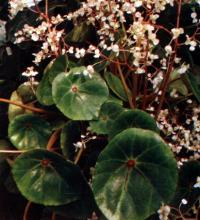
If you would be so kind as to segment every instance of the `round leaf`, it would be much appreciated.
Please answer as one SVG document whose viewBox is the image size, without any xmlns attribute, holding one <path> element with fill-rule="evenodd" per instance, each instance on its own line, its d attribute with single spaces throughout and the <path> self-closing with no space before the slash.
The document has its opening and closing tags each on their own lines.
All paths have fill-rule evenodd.
<svg viewBox="0 0 200 220">
<path fill-rule="evenodd" d="M 78 68 L 73 68 L 68 74 L 62 73 L 55 78 L 53 82 L 53 88 L 52 92 L 54 101 L 56 105 L 64 115 L 68 117 L 73 120 L 91 120 L 97 117 L 101 106 L 106 100 L 108 96 L 108 89 L 104 81 L 95 73 L 91 76 L 87 72 L 86 67 L 82 67 Z"/>
<path fill-rule="evenodd" d="M 75 201 L 80 199 L 85 189 L 86 182 L 81 173 L 80 169 L 75 165 L 67 161 L 57 154 L 49 151 L 40 149 L 27 152 L 19 156 L 16 160 L 13 167 L 12 171 L 16 184 L 22 194 L 29 200 L 33 202 L 45 205 L 54 206 L 67 204 Z"/>
<path fill-rule="evenodd" d="M 159 135 L 154 132 L 137 128 L 131 128 L 122 132 L 113 138 L 112 140 L 102 152 L 99 157 L 95 169 L 95 174 L 93 180 L 93 190 L 97 204 L 105 216 L 110 220 L 132 219 L 137 220 L 143 220 L 145 219 L 157 210 L 162 202 L 167 203 L 172 197 L 176 189 L 177 175 L 177 169 L 176 162 L 169 148 L 159 136 Z"/>
<path fill-rule="evenodd" d="M 91 120 L 89 129 L 92 131 L 97 133 L 98 134 L 108 134 L 108 127 L 111 122 L 124 110 L 122 106 L 116 103 L 112 102 L 105 102 L 101 107 L 101 108 L 98 120 L 92 121 Z"/>
<path fill-rule="evenodd" d="M 35 148 L 45 148 L 50 137 L 51 132 L 51 128 L 48 122 L 37 116 L 29 114 L 26 114 L 15 117 L 13 121 L 10 122 L 8 132 L 10 140 L 14 146 L 18 149 L 23 150 L 27 150 Z"/>
<path fill-rule="evenodd" d="M 151 130 L 158 132 L 158 128 L 154 119 L 147 113 L 143 111 L 138 109 L 133 109 L 135 110 L 128 110 L 121 113 L 112 124 L 109 125 L 109 137 L 110 139 L 114 137 L 115 135 L 128 128 L 139 128 Z"/>
</svg>

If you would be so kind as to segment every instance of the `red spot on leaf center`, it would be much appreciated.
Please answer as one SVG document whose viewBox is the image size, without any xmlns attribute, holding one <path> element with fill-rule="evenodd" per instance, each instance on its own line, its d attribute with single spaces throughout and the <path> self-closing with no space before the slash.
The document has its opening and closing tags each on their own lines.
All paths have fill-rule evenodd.
<svg viewBox="0 0 200 220">
<path fill-rule="evenodd" d="M 46 167 L 50 164 L 50 160 L 46 159 L 43 159 L 41 162 L 42 166 Z"/>
<path fill-rule="evenodd" d="M 127 165 L 128 168 L 134 168 L 136 164 L 136 161 L 132 159 L 130 160 L 128 160 L 126 165 Z"/>
<path fill-rule="evenodd" d="M 77 86 L 73 85 L 71 89 L 72 92 L 76 93 L 78 90 Z"/>
</svg>

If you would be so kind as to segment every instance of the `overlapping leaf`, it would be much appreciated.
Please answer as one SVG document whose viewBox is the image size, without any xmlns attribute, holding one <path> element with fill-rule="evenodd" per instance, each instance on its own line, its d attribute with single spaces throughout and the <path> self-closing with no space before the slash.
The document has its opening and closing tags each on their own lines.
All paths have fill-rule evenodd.
<svg viewBox="0 0 200 220">
<path fill-rule="evenodd" d="M 81 173 L 80 169 L 75 165 L 67 161 L 57 154 L 49 151 L 40 149 L 27 152 L 19 156 L 16 160 L 13 167 L 12 172 L 16 183 L 21 193 L 29 200 L 33 202 L 45 205 L 52 206 L 62 205 L 70 203 L 79 200 L 83 195 L 87 184 Z"/>
<path fill-rule="evenodd" d="M 124 111 L 123 107 L 120 105 L 116 103 L 112 102 L 105 102 L 101 107 L 100 113 L 98 119 L 99 120 L 91 121 L 90 124 L 90 130 L 97 133 L 98 134 L 108 134 L 108 128 L 110 124 L 111 123 L 112 123 L 121 112 Z"/>
<path fill-rule="evenodd" d="M 114 137 L 115 135 L 128 128 L 141 128 L 156 131 L 154 132 L 158 132 L 158 129 L 155 120 L 147 113 L 143 111 L 138 109 L 133 109 L 135 110 L 128 110 L 123 112 L 117 117 L 115 121 L 109 125 L 109 137 L 110 139 Z"/>
<path fill-rule="evenodd" d="M 93 180 L 93 189 L 97 203 L 104 215 L 110 220 L 119 220 L 123 219 L 132 220 L 144 220 L 158 209 L 162 202 L 166 203 L 169 202 L 175 192 L 177 179 L 177 169 L 176 162 L 169 148 L 155 132 L 137 128 L 130 128 L 115 136 L 102 152 L 99 157 L 95 169 L 95 174 Z"/>
<path fill-rule="evenodd" d="M 99 112 L 101 105 L 105 102 L 108 97 L 108 89 L 105 83 L 97 73 L 93 73 L 92 76 L 89 75 L 85 67 L 81 67 L 77 68 L 73 68 L 68 74 L 63 73 L 59 74 L 53 81 L 53 90 L 52 90 L 54 102 L 63 114 L 73 120 L 91 120 L 98 117 Z"/>
<path fill-rule="evenodd" d="M 24 150 L 28 149 L 27 150 L 35 148 L 45 148 L 50 136 L 51 132 L 51 128 L 48 122 L 38 116 L 30 114 L 23 114 L 25 115 L 20 115 L 16 117 L 10 122 L 8 131 L 10 140 L 17 149 Z"/>
</svg>

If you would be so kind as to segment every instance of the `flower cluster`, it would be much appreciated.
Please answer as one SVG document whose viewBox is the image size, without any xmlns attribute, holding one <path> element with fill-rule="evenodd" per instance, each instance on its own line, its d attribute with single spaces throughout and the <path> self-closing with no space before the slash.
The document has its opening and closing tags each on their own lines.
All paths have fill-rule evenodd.
<svg viewBox="0 0 200 220">
<path fill-rule="evenodd" d="M 27 40 L 38 41 L 42 43 L 41 50 L 34 54 L 35 58 L 34 62 L 38 64 L 45 58 L 62 54 L 67 53 L 78 59 L 82 58 L 88 54 L 93 54 L 93 57 L 97 59 L 101 58 L 109 60 L 111 62 L 115 62 L 121 59 L 123 64 L 127 67 L 129 71 L 133 71 L 138 74 L 148 74 L 149 81 L 153 82 L 153 88 L 157 89 L 161 82 L 167 71 L 171 71 L 178 67 L 181 74 L 187 71 L 188 65 L 175 55 L 178 47 L 179 47 L 178 41 L 179 37 L 185 34 L 186 41 L 179 46 L 186 44 L 193 52 L 199 43 L 196 37 L 199 33 L 199 20 L 197 15 L 194 11 L 191 15 L 191 18 L 196 25 L 197 29 L 193 35 L 189 36 L 182 27 L 178 26 L 168 29 L 161 25 L 157 25 L 157 21 L 161 12 L 165 10 L 168 4 L 172 7 L 176 4 L 174 0 L 161 0 L 157 1 L 147 0 L 143 1 L 137 0 L 112 0 L 106 1 L 100 0 L 96 1 L 92 0 L 82 1 L 79 9 L 62 16 L 50 17 L 41 15 L 41 24 L 37 27 L 25 25 L 23 29 L 16 34 L 16 43 L 20 43 Z M 88 25 L 93 25 L 96 30 L 99 40 L 97 45 L 93 45 L 89 44 L 87 47 L 81 48 L 66 44 L 63 38 L 64 34 L 64 30 L 57 30 L 57 25 L 65 20 L 72 21 L 75 26 L 85 23 Z M 160 40 L 157 33 L 162 30 L 172 39 L 164 48 L 165 52 L 164 56 L 160 57 L 155 48 L 159 46 Z M 174 62 L 174 65 L 169 65 L 169 62 Z M 151 72 L 148 72 L 148 67 L 151 67 Z M 158 76 L 158 81 L 154 76 Z M 172 66 L 171 70 L 167 67 Z M 108 57 L 104 54 L 110 54 Z M 155 66 L 155 61 L 158 66 Z"/>
<path fill-rule="evenodd" d="M 11 18 L 14 18 L 19 11 L 23 11 L 24 8 L 28 8 L 32 6 L 41 1 L 42 0 L 10 0 L 9 2 L 10 10 L 10 14 Z"/>
<path fill-rule="evenodd" d="M 37 53 L 32 55 L 36 56 L 34 61 L 32 61 L 36 64 L 39 64 L 42 60 L 50 56 L 55 56 L 63 53 L 66 51 L 62 51 L 61 48 L 62 37 L 64 30 L 58 30 L 56 29 L 56 25 L 57 25 L 63 21 L 63 18 L 59 15 L 55 16 L 57 17 L 52 16 L 49 21 L 42 21 L 42 22 L 39 26 L 35 27 L 25 24 L 23 29 L 15 33 L 16 39 L 15 43 L 20 43 L 26 40 L 31 40 L 36 42 L 38 41 L 42 43 L 41 50 Z"/>
<path fill-rule="evenodd" d="M 176 108 L 176 112 L 174 117 L 170 114 L 168 109 L 163 109 L 160 113 L 158 119 L 158 125 L 160 129 L 164 132 L 165 138 L 168 142 L 168 143 L 172 150 L 177 156 L 179 158 L 178 165 L 182 165 L 186 161 L 195 159 L 195 160 L 200 158 L 200 117 L 199 119 L 200 111 L 200 106 L 196 106 L 191 109 L 187 110 L 190 112 L 186 115 L 186 119 L 184 123 L 180 124 L 177 120 L 177 115 L 181 115 L 181 109 Z M 183 158 L 178 155 L 183 151 L 183 150 L 188 152 L 190 154 L 189 158 Z M 188 103 L 191 101 L 190 99 L 186 102 Z"/>
<path fill-rule="evenodd" d="M 143 1 L 137 0 L 111 0 L 107 1 L 101 0 L 88 0 L 82 2 L 80 8 L 63 16 L 59 15 L 50 17 L 44 14 L 40 14 L 41 24 L 36 27 L 25 25 L 23 29 L 15 33 L 16 39 L 15 43 L 20 43 L 27 40 L 41 43 L 41 50 L 34 54 L 35 58 L 33 63 L 38 64 L 45 58 L 67 53 L 78 59 L 82 58 L 88 54 L 92 54 L 94 58 L 99 60 L 99 58 L 106 59 L 112 62 L 120 61 L 128 70 L 138 74 L 146 74 L 147 79 L 152 86 L 153 92 L 158 95 L 155 100 L 158 104 L 160 102 L 159 98 L 163 93 L 162 88 L 163 82 L 168 72 L 177 72 L 180 76 L 185 73 L 191 66 L 184 62 L 176 53 L 179 46 L 184 45 L 188 46 L 190 51 L 194 51 L 198 47 L 199 21 L 198 14 L 193 10 L 191 17 L 193 23 L 197 30 L 189 36 L 185 31 L 178 23 L 175 27 L 168 29 L 163 26 L 157 24 L 160 13 L 165 10 L 167 5 L 173 7 L 176 2 L 172 0 L 161 0 L 157 1 L 147 0 Z M 185 147 L 188 151 L 192 151 L 195 158 L 199 151 L 199 117 L 198 119 L 199 108 L 195 107 L 192 111 L 193 113 L 192 118 L 187 118 L 186 124 L 191 125 L 192 129 L 188 129 L 169 120 L 169 113 L 167 109 L 161 110 L 158 121 L 160 129 L 165 133 L 166 137 L 170 137 L 169 143 L 173 151 L 178 154 Z M 73 45 L 68 45 L 64 40 L 63 36 L 67 33 L 63 30 L 56 29 L 60 23 L 65 22 L 65 20 L 72 21 L 76 26 L 84 22 L 95 27 L 99 40 L 97 45 L 89 44 L 83 48 L 77 47 Z M 164 54 L 160 58 L 160 54 L 154 49 L 159 46 L 160 40 L 157 33 L 162 29 L 172 40 L 164 46 Z M 93 65 L 88 65 L 87 73 L 91 78 L 94 71 Z M 177 92 L 174 88 L 170 94 L 173 97 L 177 97 Z M 184 40 L 179 43 L 179 38 L 184 35 Z M 10 2 L 11 6 L 15 1 L 11 0 Z M 82 145 L 78 142 L 77 147 Z M 108 57 L 104 54 L 110 54 Z M 31 78 L 35 77 L 31 74 Z M 32 69 L 28 74 L 29 76 Z"/>
</svg>

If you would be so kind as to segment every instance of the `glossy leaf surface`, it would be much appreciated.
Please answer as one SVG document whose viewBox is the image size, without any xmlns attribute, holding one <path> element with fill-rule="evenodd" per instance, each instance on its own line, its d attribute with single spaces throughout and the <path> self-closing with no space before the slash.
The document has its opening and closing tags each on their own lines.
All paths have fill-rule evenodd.
<svg viewBox="0 0 200 220">
<path fill-rule="evenodd" d="M 27 150 L 35 148 L 45 148 L 50 137 L 51 133 L 51 128 L 48 122 L 47 122 L 38 116 L 30 114 L 25 114 L 16 117 L 10 122 L 8 131 L 9 137 L 13 145 L 18 149 L 23 150 Z"/>
<path fill-rule="evenodd" d="M 158 209 L 162 202 L 166 203 L 169 202 L 175 192 L 177 179 L 177 167 L 176 162 L 169 148 L 159 136 L 154 132 L 136 128 L 130 128 L 115 136 L 102 152 L 99 157 L 95 169 L 95 174 L 93 180 L 93 189 L 97 204 L 106 217 L 110 220 L 119 220 L 123 219 L 132 220 L 144 220 Z"/>
<path fill-rule="evenodd" d="M 33 202 L 45 205 L 60 205 L 67 204 L 80 199 L 84 192 L 84 188 L 86 183 L 83 177 L 79 168 L 75 165 L 67 161 L 56 153 L 50 152 L 46 150 L 38 150 L 40 149 L 27 152 L 19 156 L 16 160 L 13 167 L 12 172 L 16 183 L 21 193 L 29 200 Z"/>
<path fill-rule="evenodd" d="M 147 113 L 143 111 L 138 109 L 133 109 L 135 110 L 128 110 L 121 113 L 112 124 L 109 125 L 109 138 L 113 138 L 115 135 L 128 128 L 139 128 L 151 130 L 158 132 L 158 129 L 155 120 Z"/>
<path fill-rule="evenodd" d="M 108 128 L 109 124 L 113 122 L 120 113 L 124 110 L 122 106 L 116 103 L 112 102 L 105 102 L 101 107 L 100 113 L 98 119 L 99 120 L 92 121 L 91 120 L 89 129 L 94 132 L 98 134 L 108 134 Z"/>
<path fill-rule="evenodd" d="M 63 114 L 73 120 L 90 120 L 95 118 L 98 116 L 101 105 L 105 102 L 108 97 L 108 90 L 106 85 L 104 81 L 95 73 L 91 76 L 85 71 L 87 71 L 85 67 L 81 67 L 79 68 L 74 68 L 67 74 L 63 73 L 58 75 L 53 82 L 53 98 L 56 104 L 56 105 Z"/>
<path fill-rule="evenodd" d="M 123 86 L 119 78 L 113 74 L 109 72 L 106 72 L 104 75 L 106 81 L 109 87 L 112 91 L 114 93 L 121 99 L 124 101 L 128 101 L 127 95 L 124 90 Z"/>
</svg>

